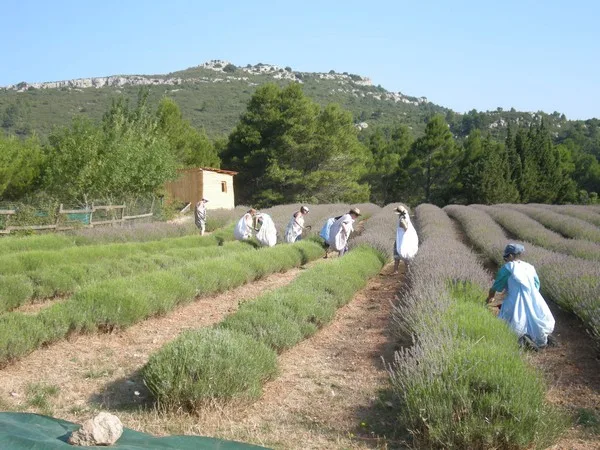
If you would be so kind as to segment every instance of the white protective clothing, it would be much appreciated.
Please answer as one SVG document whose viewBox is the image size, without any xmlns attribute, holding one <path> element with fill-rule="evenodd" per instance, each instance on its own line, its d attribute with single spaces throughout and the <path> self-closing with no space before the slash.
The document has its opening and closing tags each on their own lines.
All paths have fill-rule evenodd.
<svg viewBox="0 0 600 450">
<path fill-rule="evenodd" d="M 256 237 L 260 243 L 264 246 L 269 247 L 276 245 L 277 241 L 277 231 L 274 223 L 271 217 L 267 214 L 261 212 L 260 220 L 262 220 L 262 224 L 259 231 L 257 232 Z"/>
<path fill-rule="evenodd" d="M 330 239 L 329 243 L 332 248 L 337 251 L 341 251 L 345 249 L 350 235 L 353 230 L 353 224 L 354 220 L 351 215 L 348 213 L 342 216 L 331 225 L 330 231 L 329 235 Z"/>
<path fill-rule="evenodd" d="M 396 239 L 396 252 L 402 259 L 407 260 L 414 258 L 418 250 L 418 235 L 407 214 L 404 218 L 407 228 L 405 231 L 399 224 L 397 228 Z"/>
<path fill-rule="evenodd" d="M 234 236 L 236 240 L 246 240 L 252 237 L 252 223 L 253 219 L 251 213 L 246 213 L 238 222 L 234 230 Z"/>
<path fill-rule="evenodd" d="M 285 235 L 284 239 L 286 243 L 294 243 L 298 237 L 302 234 L 304 223 L 304 218 L 302 213 L 296 212 L 291 218 L 287 226 L 285 231 Z"/>
<path fill-rule="evenodd" d="M 498 317 L 508 322 L 509 326 L 520 336 L 528 334 L 539 347 L 547 344 L 547 337 L 554 329 L 555 321 L 549 308 L 538 289 L 536 285 L 537 274 L 535 269 L 532 265 L 520 260 L 508 262 L 504 267 L 512 274 L 508 277 L 507 294 L 504 300 Z"/>
<path fill-rule="evenodd" d="M 320 237 L 322 237 L 327 244 L 330 244 L 330 231 L 332 226 L 335 221 L 335 218 L 331 217 L 333 218 L 329 218 L 323 226 L 320 231 Z"/>
</svg>

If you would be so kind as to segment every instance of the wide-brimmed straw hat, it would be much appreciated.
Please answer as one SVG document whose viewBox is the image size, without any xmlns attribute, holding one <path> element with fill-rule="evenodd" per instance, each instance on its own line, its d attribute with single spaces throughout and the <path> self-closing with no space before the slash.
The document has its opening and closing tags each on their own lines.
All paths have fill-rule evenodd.
<svg viewBox="0 0 600 450">
<path fill-rule="evenodd" d="M 407 214 L 408 212 L 408 211 L 404 206 L 400 205 L 394 209 L 394 212 L 397 214 Z"/>
<path fill-rule="evenodd" d="M 359 216 L 361 215 L 360 210 L 359 208 L 352 208 L 351 210 L 350 208 L 349 214 L 356 214 L 354 215 Z"/>
</svg>

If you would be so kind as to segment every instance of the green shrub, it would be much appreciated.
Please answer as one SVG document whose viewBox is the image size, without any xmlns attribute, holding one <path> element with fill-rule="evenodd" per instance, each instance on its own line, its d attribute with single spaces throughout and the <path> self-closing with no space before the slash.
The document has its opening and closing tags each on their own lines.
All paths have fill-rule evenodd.
<svg viewBox="0 0 600 450">
<path fill-rule="evenodd" d="M 16 274 L 64 264 L 82 264 L 91 263 L 96 264 L 102 260 L 112 260 L 124 258 L 132 258 L 136 256 L 141 258 L 166 252 L 172 252 L 178 249 L 184 249 L 221 246 L 224 242 L 233 240 L 233 233 L 225 230 L 220 230 L 211 235 L 203 236 L 188 236 L 162 239 L 157 241 L 145 242 L 136 242 L 70 247 L 53 251 L 45 251 L 39 250 L 8 254 L 0 256 L 0 274 Z"/>
<path fill-rule="evenodd" d="M 24 273 L 28 276 L 0 276 L 0 299 L 2 299 L 2 279 L 10 277 L 12 289 L 8 291 L 13 301 L 0 303 L 0 312 L 12 309 L 21 305 L 33 298 L 41 299 L 72 294 L 81 288 L 100 281 L 137 275 L 145 272 L 171 268 L 188 264 L 192 261 L 211 258 L 239 252 L 250 251 L 251 247 L 237 242 L 233 242 L 220 246 L 189 248 L 176 248 L 168 250 L 163 254 L 135 254 L 117 259 L 101 259 L 96 263 L 67 263 L 46 267 Z M 29 287 L 33 284 L 33 290 Z"/>
<path fill-rule="evenodd" d="M 275 351 L 282 351 L 292 347 L 332 319 L 337 307 L 349 301 L 356 290 L 365 284 L 367 278 L 379 272 L 383 264 L 381 254 L 372 248 L 362 246 L 354 249 L 342 258 L 308 269 L 287 286 L 265 294 L 252 302 L 244 303 L 237 312 L 229 316 L 215 328 L 199 330 L 196 334 L 205 338 L 193 343 L 186 333 L 151 358 L 144 372 L 146 382 L 160 403 L 172 409 L 184 405 L 191 410 L 198 406 L 198 399 L 218 398 L 225 399 L 241 396 L 248 397 L 250 392 L 260 392 L 260 384 L 274 373 L 274 365 L 252 375 L 252 382 L 233 382 L 230 374 L 243 373 L 248 361 L 238 355 L 238 340 L 242 337 L 262 349 L 270 349 L 274 359 Z M 290 246 L 258 251 L 269 255 L 269 261 L 277 256 L 295 255 L 288 263 L 299 263 L 305 258 L 322 255 L 322 247 L 315 243 L 305 242 Z M 235 340 L 214 340 L 215 333 L 226 333 L 225 336 L 236 336 Z M 218 367 L 219 371 L 200 372 L 203 359 L 208 367 Z M 254 263 L 251 259 L 242 266 Z"/>
<path fill-rule="evenodd" d="M 223 328 L 243 333 L 279 352 L 294 346 L 303 339 L 305 335 L 300 324 L 289 308 L 270 297 L 262 299 L 255 303 L 247 303 L 235 313 L 227 317 L 220 325 Z"/>
<path fill-rule="evenodd" d="M 215 293 L 236 287 L 266 274 L 300 265 L 307 255 L 316 258 L 323 254 L 323 248 L 314 242 L 307 241 L 288 246 L 266 248 L 256 251 L 242 243 L 208 250 L 222 256 L 189 262 L 185 265 L 123 278 L 110 279 L 84 287 L 67 300 L 50 306 L 34 316 L 28 316 L 38 325 L 32 338 L 28 338 L 29 328 L 25 328 L 21 333 L 23 342 L 20 346 L 31 351 L 43 344 L 53 342 L 75 332 L 109 331 L 130 326 L 153 315 L 163 314 L 178 304 L 193 300 L 197 295 Z M 3 354 L 12 354 L 11 350 L 5 348 L 14 342 L 0 340 L 0 364 L 4 363 Z M 18 313 L 6 313 L 7 318 Z M 25 349 L 16 355 L 24 354 Z"/>
<path fill-rule="evenodd" d="M 0 316 L 0 367 L 15 359 L 25 356 L 40 345 L 43 341 L 44 336 L 44 332 L 35 316 L 13 313 Z"/>
<path fill-rule="evenodd" d="M 169 409 L 183 408 L 193 410 L 206 402 L 216 398 L 223 399 L 239 398 L 250 399 L 258 397 L 261 393 L 263 383 L 276 374 L 276 354 L 265 345 L 243 334 L 223 329 L 208 328 L 184 333 L 151 357 L 143 370 L 143 378 L 145 383 L 161 405 Z"/>
<path fill-rule="evenodd" d="M 32 296 L 34 291 L 32 282 L 29 278 L 23 275 L 9 275 L 5 276 L 0 276 L 0 313 L 14 308 L 19 306 Z"/>
<path fill-rule="evenodd" d="M 13 236 L 9 236 L 0 238 L 0 254 L 5 255 L 15 252 L 38 250 L 56 250 L 75 245 L 73 237 L 57 234 L 49 234 L 45 235 L 38 235 L 21 237 Z"/>
</svg>

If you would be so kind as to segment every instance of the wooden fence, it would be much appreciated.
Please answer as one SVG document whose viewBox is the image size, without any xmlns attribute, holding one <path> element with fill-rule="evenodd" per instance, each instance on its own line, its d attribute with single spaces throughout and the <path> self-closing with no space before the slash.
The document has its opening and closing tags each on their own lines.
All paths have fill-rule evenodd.
<svg viewBox="0 0 600 450">
<path fill-rule="evenodd" d="M 125 215 L 126 205 L 106 205 L 96 206 L 92 204 L 88 209 L 63 209 L 63 203 L 58 207 L 55 224 L 43 225 L 11 226 L 10 223 L 12 217 L 18 214 L 18 210 L 0 209 L 0 216 L 5 216 L 4 223 L 4 228 L 0 230 L 0 234 L 9 234 L 14 231 L 31 230 L 42 230 L 65 231 L 77 228 L 92 228 L 96 226 L 122 226 L 128 221 L 138 219 L 153 217 L 154 199 L 149 213 L 134 215 Z M 104 211 L 105 215 L 111 218 L 102 218 L 102 220 L 94 221 L 94 214 L 100 211 Z M 73 219 L 69 217 L 71 215 L 85 216 L 85 221 L 78 218 Z M 69 225 L 69 222 L 79 223 L 77 226 Z"/>
</svg>

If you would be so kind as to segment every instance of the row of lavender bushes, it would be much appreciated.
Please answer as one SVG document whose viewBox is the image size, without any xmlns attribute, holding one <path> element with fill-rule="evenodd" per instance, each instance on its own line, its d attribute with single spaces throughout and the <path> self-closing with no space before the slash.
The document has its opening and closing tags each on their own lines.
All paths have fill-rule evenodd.
<svg viewBox="0 0 600 450">
<path fill-rule="evenodd" d="M 82 229 L 61 233 L 55 232 L 44 234 L 35 234 L 23 236 L 0 236 L 0 255 L 18 252 L 49 250 L 57 250 L 77 246 L 84 246 L 98 244 L 105 244 L 135 242 L 146 242 L 191 235 L 199 233 L 192 220 L 179 223 L 155 222 L 147 223 L 134 223 L 123 226 L 110 226 Z M 224 227 L 240 217 L 248 208 L 244 206 L 239 206 L 232 210 L 209 210 L 206 230 L 210 232 Z"/>
<path fill-rule="evenodd" d="M 600 212 L 588 205 L 559 205 L 537 204 L 530 204 L 528 205 L 549 210 L 564 215 L 578 218 L 594 225 L 600 228 Z"/>
<path fill-rule="evenodd" d="M 306 270 L 290 284 L 262 295 L 253 301 L 245 302 L 240 309 L 215 326 L 187 331 L 152 355 L 143 370 L 143 379 L 161 407 L 170 410 L 197 410 L 208 404 L 234 399 L 239 400 L 252 400 L 261 395 L 263 383 L 277 375 L 277 354 L 296 345 L 333 319 L 336 310 L 351 300 L 357 290 L 364 286 L 368 278 L 379 272 L 383 263 L 383 256 L 365 245 L 351 250 L 347 255 L 314 266 Z"/>
<path fill-rule="evenodd" d="M 291 245 L 263 248 L 255 251 L 229 252 L 219 256 L 190 261 L 185 265 L 124 277 L 109 279 L 86 286 L 65 301 L 54 303 L 33 315 L 16 311 L 0 314 L 0 367 L 40 347 L 63 339 L 72 334 L 118 329 L 127 327 L 152 316 L 164 314 L 181 304 L 193 301 L 197 296 L 215 294 L 261 278 L 269 274 L 288 270 L 320 257 L 324 253 L 321 245 L 311 241 L 306 241 Z"/>
<path fill-rule="evenodd" d="M 51 264 L 9 275 L 0 275 L 0 314 L 29 303 L 43 303 L 56 297 L 67 297 L 85 287 L 105 280 L 133 276 L 144 272 L 165 270 L 185 265 L 192 261 L 196 261 L 252 250 L 253 246 L 248 243 L 228 242 L 221 246 L 213 245 L 204 246 L 196 245 L 164 249 L 160 252 L 150 253 L 134 252 L 111 258 L 100 258 L 95 261 L 83 262 L 65 260 L 61 263 Z M 201 237 L 194 237 L 194 242 L 201 242 Z M 49 252 L 36 252 L 36 257 L 44 254 Z"/>
<path fill-rule="evenodd" d="M 403 292 L 398 306 L 394 308 L 393 319 L 398 339 L 407 346 L 398 351 L 388 369 L 395 398 L 398 425 L 411 433 L 414 447 L 425 448 L 516 449 L 547 445 L 553 442 L 563 429 L 563 418 L 545 402 L 545 387 L 542 377 L 523 360 L 515 336 L 505 323 L 492 315 L 483 303 L 491 280 L 474 254 L 460 240 L 450 219 L 444 211 L 432 205 L 420 205 L 416 210 L 421 246 L 408 271 L 410 289 Z"/>
<path fill-rule="evenodd" d="M 143 371 L 144 380 L 160 405 L 168 410 L 197 410 L 208 402 L 236 399 L 253 399 L 259 396 L 265 381 L 277 375 L 277 354 L 295 345 L 333 319 L 336 309 L 351 299 L 356 291 L 390 259 L 396 219 L 391 207 L 383 209 L 370 205 L 357 205 L 369 219 L 362 235 L 351 240 L 352 250 L 342 258 L 337 258 L 308 269 L 290 284 L 245 303 L 238 311 L 213 327 L 186 332 L 151 356 Z M 309 206 L 311 211 L 305 223 L 319 224 L 330 217 L 342 214 L 350 209 L 350 205 Z M 279 206 L 266 210 L 280 226 L 280 234 L 291 216 L 301 204 Z M 314 227 L 305 241 L 320 240 L 314 236 L 319 227 Z"/>
<path fill-rule="evenodd" d="M 568 238 L 585 240 L 596 243 L 600 243 L 600 228 L 586 220 L 559 213 L 545 208 L 538 207 L 531 205 L 509 204 L 511 205 L 497 205 L 501 207 L 507 206 L 525 214 L 539 222 L 546 227 Z"/>
<path fill-rule="evenodd" d="M 526 251 L 523 258 L 535 266 L 540 278 L 542 295 L 548 299 L 578 316 L 598 343 L 600 342 L 600 264 L 594 261 L 590 261 L 548 250 L 525 242 Z M 503 248 L 509 240 L 504 231 L 485 210 L 468 206 L 451 205 L 443 208 L 449 215 L 459 221 L 471 242 L 492 261 L 499 265 L 503 264 L 502 258 Z"/>
<path fill-rule="evenodd" d="M 498 206 L 472 205 L 473 208 L 477 208 L 484 211 L 494 218 L 494 220 L 507 230 L 510 234 L 516 238 L 557 252 L 566 254 L 593 261 L 600 261 L 600 245 L 586 240 L 565 238 L 556 232 L 549 229 L 526 214 L 507 206 Z"/>
</svg>

